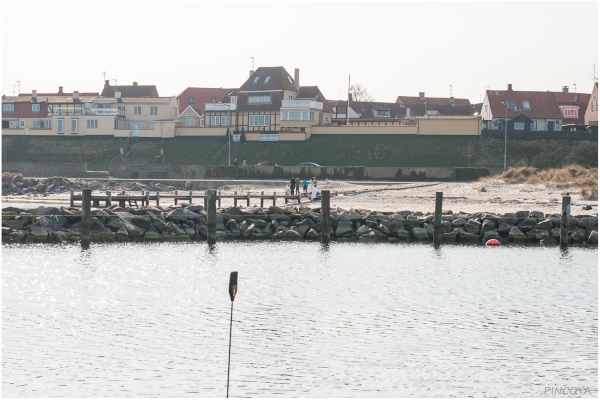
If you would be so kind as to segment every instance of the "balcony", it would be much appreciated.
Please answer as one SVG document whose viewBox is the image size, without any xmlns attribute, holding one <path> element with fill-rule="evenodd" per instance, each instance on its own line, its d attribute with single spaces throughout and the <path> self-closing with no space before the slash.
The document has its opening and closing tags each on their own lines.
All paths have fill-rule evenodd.
<svg viewBox="0 0 600 400">
<path fill-rule="evenodd" d="M 85 115 L 102 116 L 112 116 L 125 117 L 125 110 L 116 108 L 91 108 L 85 110 Z"/>
<path fill-rule="evenodd" d="M 283 100 L 281 108 L 306 109 L 323 110 L 323 102 L 304 100 Z"/>
<path fill-rule="evenodd" d="M 205 111 L 232 111 L 236 110 L 236 108 L 237 104 L 231 103 L 205 103 Z"/>
</svg>

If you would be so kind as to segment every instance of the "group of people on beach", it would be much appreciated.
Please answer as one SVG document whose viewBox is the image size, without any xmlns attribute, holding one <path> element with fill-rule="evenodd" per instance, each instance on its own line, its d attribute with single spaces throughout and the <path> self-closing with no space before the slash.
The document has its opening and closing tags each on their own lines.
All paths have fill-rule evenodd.
<svg viewBox="0 0 600 400">
<path fill-rule="evenodd" d="M 292 176 L 290 182 L 287 182 L 285 188 L 285 195 L 300 195 L 300 186 L 302 186 L 303 190 L 302 196 L 309 196 L 308 191 L 309 184 L 311 188 L 310 195 L 310 200 L 313 201 L 317 196 L 317 178 L 315 177 L 311 178 L 310 181 L 303 180 L 302 183 L 299 178 Z"/>
</svg>

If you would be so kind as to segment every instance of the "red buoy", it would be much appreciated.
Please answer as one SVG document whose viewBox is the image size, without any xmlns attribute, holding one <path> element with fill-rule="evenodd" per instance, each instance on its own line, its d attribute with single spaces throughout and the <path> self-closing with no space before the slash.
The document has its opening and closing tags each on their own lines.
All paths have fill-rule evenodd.
<svg viewBox="0 0 600 400">
<path fill-rule="evenodd" d="M 499 246 L 501 244 L 499 240 L 495 239 L 491 239 L 486 242 L 487 247 L 488 246 Z"/>
</svg>

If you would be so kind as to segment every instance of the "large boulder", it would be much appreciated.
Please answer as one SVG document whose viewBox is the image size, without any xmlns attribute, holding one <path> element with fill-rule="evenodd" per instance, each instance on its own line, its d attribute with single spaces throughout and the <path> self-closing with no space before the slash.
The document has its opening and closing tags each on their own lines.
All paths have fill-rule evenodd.
<svg viewBox="0 0 600 400">
<path fill-rule="evenodd" d="M 115 212 L 123 224 L 124 228 L 130 237 L 143 237 L 145 232 L 144 228 L 139 227 L 133 223 L 132 219 L 133 215 L 129 213 L 125 212 Z"/>
<path fill-rule="evenodd" d="M 444 233 L 442 233 L 442 240 L 449 241 L 456 241 L 458 237 L 459 230 L 460 229 L 456 228 L 450 232 Z"/>
<path fill-rule="evenodd" d="M 451 225 L 454 227 L 460 227 L 464 226 L 467 222 L 464 218 L 457 218 L 451 222 Z"/>
<path fill-rule="evenodd" d="M 20 219 L 14 219 L 10 220 L 6 220 L 2 221 L 2 225 L 3 227 L 7 227 L 11 229 L 22 230 L 24 226 L 25 222 L 24 220 Z"/>
<path fill-rule="evenodd" d="M 152 225 L 152 223 L 149 216 L 133 215 L 132 218 L 132 222 L 136 225 L 145 230 L 149 230 Z"/>
<path fill-rule="evenodd" d="M 509 236 L 512 241 L 517 242 L 523 242 L 527 240 L 527 236 L 516 226 L 513 226 L 509 232 Z"/>
<path fill-rule="evenodd" d="M 543 219 L 545 218 L 545 216 L 543 212 L 539 211 L 531 211 L 529 214 L 528 218 Z"/>
<path fill-rule="evenodd" d="M 46 228 L 42 227 L 34 227 L 31 231 L 31 233 L 27 236 L 31 238 L 34 243 L 44 243 L 47 241 L 48 237 L 48 231 Z"/>
<path fill-rule="evenodd" d="M 593 244 L 598 244 L 598 232 L 594 230 L 594 231 L 591 232 L 588 238 L 588 243 Z"/>
<path fill-rule="evenodd" d="M 496 226 L 496 221 L 495 221 L 491 219 L 485 219 L 483 222 L 482 226 L 481 224 L 481 231 L 484 232 L 494 230 L 496 230 L 497 224 Z"/>
<path fill-rule="evenodd" d="M 340 220 L 336 229 L 335 232 L 336 237 L 341 237 L 346 235 L 350 235 L 353 231 L 353 227 L 352 223 L 349 219 L 345 218 L 347 219 Z"/>
<path fill-rule="evenodd" d="M 538 222 L 537 219 L 531 218 L 526 218 L 519 222 L 517 226 L 522 232 L 526 232 L 530 230 L 535 229 Z"/>
<path fill-rule="evenodd" d="M 549 231 L 549 230 L 553 229 L 553 224 L 551 220 L 550 219 L 546 219 L 541 221 L 536 224 L 536 229 L 544 229 Z"/>
<path fill-rule="evenodd" d="M 198 218 L 199 214 L 196 213 L 184 208 L 178 208 L 166 214 L 165 218 L 167 221 L 180 222 L 184 222 L 188 220 L 195 220 Z"/>
<path fill-rule="evenodd" d="M 429 234 L 427 233 L 426 229 L 417 227 L 415 227 L 412 232 L 412 236 L 417 240 L 426 240 L 430 238 Z"/>
<path fill-rule="evenodd" d="M 460 241 L 469 241 L 478 240 L 479 238 L 479 233 L 468 232 L 463 228 L 465 227 L 461 228 L 457 228 L 458 232 L 458 237 Z"/>
<path fill-rule="evenodd" d="M 478 234 L 481 230 L 481 223 L 475 219 L 469 219 L 466 224 L 462 227 L 465 233 Z M 460 234 L 459 237 L 463 237 Z"/>
<path fill-rule="evenodd" d="M 586 241 L 587 238 L 584 230 L 582 229 L 577 229 L 570 234 L 571 238 L 574 243 L 581 243 L 585 241 Z"/>
</svg>

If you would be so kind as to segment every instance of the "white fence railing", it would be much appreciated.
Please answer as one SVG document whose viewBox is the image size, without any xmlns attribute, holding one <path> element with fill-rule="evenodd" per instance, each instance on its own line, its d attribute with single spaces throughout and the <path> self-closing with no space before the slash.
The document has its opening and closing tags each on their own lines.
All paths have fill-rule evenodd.
<svg viewBox="0 0 600 400">
<path fill-rule="evenodd" d="M 236 108 L 237 104 L 231 103 L 205 103 L 205 111 L 227 111 L 232 110 L 232 111 L 236 110 Z"/>
<path fill-rule="evenodd" d="M 233 134 L 232 137 L 232 141 L 235 142 L 240 142 L 240 138 L 241 134 Z"/>
<path fill-rule="evenodd" d="M 278 141 L 278 134 L 259 134 L 259 141 Z"/>
<path fill-rule="evenodd" d="M 112 108 L 106 109 L 108 108 L 92 108 L 90 109 L 86 109 L 85 112 L 86 115 L 108 116 L 125 116 L 125 111 L 121 109 Z"/>
<path fill-rule="evenodd" d="M 318 101 L 298 100 L 283 100 L 281 108 L 285 108 L 306 109 L 310 109 L 323 110 L 323 103 Z"/>
</svg>

